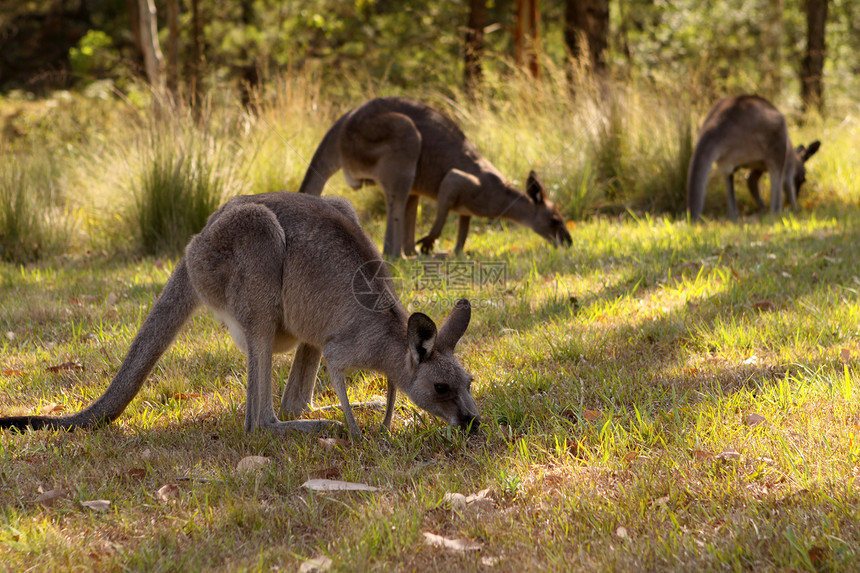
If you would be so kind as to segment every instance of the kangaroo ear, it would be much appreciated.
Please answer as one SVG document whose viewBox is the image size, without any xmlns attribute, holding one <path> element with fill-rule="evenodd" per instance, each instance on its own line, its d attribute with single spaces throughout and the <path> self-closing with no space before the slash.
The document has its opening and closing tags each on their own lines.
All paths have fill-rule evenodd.
<svg viewBox="0 0 860 573">
<path fill-rule="evenodd" d="M 805 147 L 801 145 L 798 150 L 803 162 L 805 162 L 820 149 L 820 141 L 816 140 L 809 145 L 809 147 Z"/>
<path fill-rule="evenodd" d="M 530 171 L 526 185 L 526 193 L 531 198 L 534 203 L 539 205 L 544 203 L 545 199 L 545 190 L 543 185 L 538 178 L 534 171 Z"/>
<path fill-rule="evenodd" d="M 470 321 L 471 315 L 471 307 L 470 302 L 466 299 L 461 299 L 455 305 L 449 316 L 439 330 L 438 344 L 438 348 L 452 351 L 466 330 Z"/>
<path fill-rule="evenodd" d="M 422 313 L 414 313 L 408 318 L 407 329 L 407 339 L 410 352 L 415 364 L 421 363 L 431 355 L 435 346 L 437 335 L 437 329 L 435 323 L 426 315 Z"/>
</svg>

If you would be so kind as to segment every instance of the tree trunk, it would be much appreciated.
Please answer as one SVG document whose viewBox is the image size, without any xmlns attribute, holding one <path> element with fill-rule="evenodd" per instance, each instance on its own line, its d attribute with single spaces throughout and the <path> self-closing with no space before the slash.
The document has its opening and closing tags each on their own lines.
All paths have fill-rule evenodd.
<svg viewBox="0 0 860 573">
<path fill-rule="evenodd" d="M 762 63 L 762 79 L 761 84 L 764 92 L 770 99 L 778 99 L 782 86 L 782 76 L 781 72 L 782 64 L 783 12 L 783 0 L 765 0 L 764 13 L 765 22 L 762 27 L 765 58 Z"/>
<path fill-rule="evenodd" d="M 178 87 L 178 78 L 179 44 L 180 35 L 179 28 L 179 0 L 167 0 L 167 14 L 169 34 L 168 39 L 167 83 L 167 87 L 171 94 L 176 94 Z"/>
<path fill-rule="evenodd" d="M 804 113 L 814 108 L 821 112 L 823 108 L 823 72 L 826 53 L 825 38 L 825 31 L 827 16 L 828 0 L 806 0 L 805 6 L 807 21 L 807 46 L 801 69 L 801 96 Z"/>
<path fill-rule="evenodd" d="M 189 62 L 191 89 L 191 104 L 195 114 L 195 117 L 199 117 L 199 98 L 202 67 L 202 27 L 199 6 L 199 0 L 191 0 L 192 37 L 191 41 L 192 47 L 192 54 Z"/>
<path fill-rule="evenodd" d="M 564 37 L 567 48 L 574 59 L 580 61 L 587 56 L 587 66 L 593 73 L 604 74 L 606 67 L 605 56 L 608 40 L 609 18 L 609 0 L 566 0 L 565 7 L 565 21 Z"/>
<path fill-rule="evenodd" d="M 538 23 L 539 19 L 539 12 L 537 0 L 516 0 L 516 24 L 514 36 L 515 44 L 515 60 L 520 67 L 527 67 L 534 78 L 540 79 L 539 53 L 540 43 Z"/>
<path fill-rule="evenodd" d="M 486 0 L 472 0 L 465 38 L 464 53 L 464 87 L 467 97 L 471 99 L 475 99 L 475 93 L 478 88 L 482 78 L 482 58 L 484 42 L 484 30 L 487 15 Z"/>
<path fill-rule="evenodd" d="M 138 0 L 140 20 L 141 46 L 144 58 L 144 65 L 148 80 L 155 93 L 160 96 L 163 92 L 162 54 L 159 43 L 157 33 L 156 8 L 153 0 Z"/>
</svg>

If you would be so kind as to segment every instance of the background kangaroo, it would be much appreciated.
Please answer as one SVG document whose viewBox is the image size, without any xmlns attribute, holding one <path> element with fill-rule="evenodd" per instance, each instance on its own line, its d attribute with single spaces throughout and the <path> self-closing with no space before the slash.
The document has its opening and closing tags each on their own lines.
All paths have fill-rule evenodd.
<svg viewBox="0 0 860 573">
<path fill-rule="evenodd" d="M 786 119 L 772 104 L 762 98 L 751 95 L 740 95 L 718 101 L 705 118 L 689 168 L 687 182 L 687 207 L 692 220 L 699 220 L 703 209 L 711 165 L 715 162 L 725 181 L 729 217 L 735 221 L 738 215 L 734 187 L 734 173 L 741 168 L 752 169 L 747 180 L 749 189 L 760 211 L 766 209 L 759 192 L 758 183 L 764 171 L 768 171 L 770 182 L 771 213 L 781 211 L 783 189 L 794 210 L 798 209 L 796 199 L 806 174 L 805 163 L 820 147 L 820 141 L 815 141 L 807 148 L 803 146 L 794 149 L 789 138 Z"/>
<path fill-rule="evenodd" d="M 386 198 L 387 216 L 383 253 L 390 257 L 415 255 L 415 229 L 419 197 L 425 196 L 438 202 L 437 216 L 429 234 L 418 241 L 424 253 L 430 252 L 443 227 L 449 211 L 459 213 L 459 227 L 455 249 L 456 254 L 462 252 L 472 216 L 499 217 L 512 220 L 529 227 L 555 245 L 570 245 L 572 241 L 560 212 L 547 200 L 545 190 L 533 172 L 528 176 L 527 196 L 507 184 L 497 169 L 478 152 L 454 121 L 424 103 L 399 97 L 373 99 L 353 109 L 336 121 L 323 138 L 312 159 L 300 189 L 302 193 L 321 195 L 326 181 L 341 168 L 348 185 L 356 190 L 367 182 L 374 182 L 381 186 Z"/>
<path fill-rule="evenodd" d="M 282 192 L 234 198 L 211 216 L 202 232 L 193 238 L 135 338 L 122 365 L 103 395 L 83 411 L 64 417 L 27 416 L 0 418 L 0 427 L 67 428 L 100 426 L 116 419 L 134 397 L 155 365 L 198 306 L 205 303 L 228 327 L 237 346 L 247 354 L 247 397 L 245 429 L 317 431 L 336 422 L 312 420 L 278 421 L 272 402 L 272 354 L 298 346 L 281 405 L 281 415 L 298 414 L 310 404 L 322 353 L 351 435 L 362 436 L 350 407 L 345 386 L 345 373 L 354 368 L 377 370 L 388 376 L 387 408 L 383 424 L 389 427 L 397 388 L 403 391 L 413 402 L 452 425 L 478 428 L 478 410 L 470 391 L 471 379 L 452 352 L 468 326 L 471 312 L 468 300 L 460 300 L 440 329 L 423 313 L 408 314 L 394 293 L 391 279 L 377 249 L 358 224 L 358 218 L 347 199 L 321 198 Z"/>
</svg>

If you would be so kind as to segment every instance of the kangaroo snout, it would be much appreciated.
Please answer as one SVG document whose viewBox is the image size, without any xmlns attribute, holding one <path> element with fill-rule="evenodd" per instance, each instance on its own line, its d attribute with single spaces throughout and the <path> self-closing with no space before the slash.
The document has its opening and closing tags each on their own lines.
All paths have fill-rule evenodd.
<svg viewBox="0 0 860 573">
<path fill-rule="evenodd" d="M 570 235 L 566 229 L 562 229 L 558 234 L 556 238 L 556 245 L 561 246 L 568 247 L 572 245 L 572 239 Z"/>
<path fill-rule="evenodd" d="M 467 415 L 461 419 L 459 426 L 462 430 L 466 431 L 470 434 L 473 435 L 479 432 L 480 426 L 481 424 L 479 416 Z"/>
</svg>

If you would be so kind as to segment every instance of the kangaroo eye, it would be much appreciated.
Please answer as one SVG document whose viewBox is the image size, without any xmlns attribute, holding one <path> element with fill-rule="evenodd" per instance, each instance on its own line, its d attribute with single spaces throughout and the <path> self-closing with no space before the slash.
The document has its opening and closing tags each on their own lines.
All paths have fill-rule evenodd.
<svg viewBox="0 0 860 573">
<path fill-rule="evenodd" d="M 442 395 L 446 394 L 450 392 L 450 387 L 448 384 L 440 383 L 435 383 L 434 386 L 435 391 L 438 395 Z"/>
</svg>

